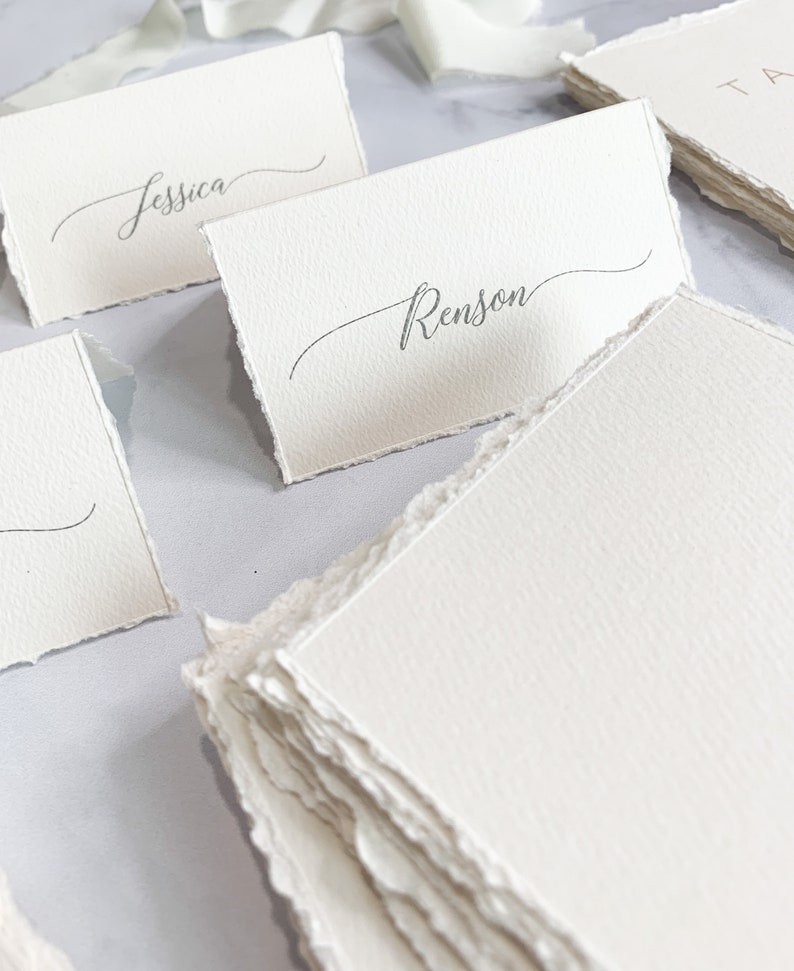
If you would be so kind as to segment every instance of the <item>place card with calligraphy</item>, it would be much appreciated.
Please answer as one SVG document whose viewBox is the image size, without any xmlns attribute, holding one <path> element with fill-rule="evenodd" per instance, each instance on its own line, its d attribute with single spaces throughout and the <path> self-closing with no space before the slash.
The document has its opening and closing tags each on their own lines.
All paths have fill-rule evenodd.
<svg viewBox="0 0 794 971">
<path fill-rule="evenodd" d="M 794 250 L 794 170 L 791 165 L 792 134 L 789 122 L 794 108 L 794 54 L 791 43 L 794 32 L 794 4 L 789 0 L 741 0 L 704 12 L 678 17 L 603 45 L 582 57 L 566 56 L 565 86 L 573 97 L 590 109 L 638 97 L 648 97 L 670 140 L 674 164 L 688 174 L 708 197 L 728 208 L 743 211 L 774 233 L 789 248 Z"/>
<path fill-rule="evenodd" d="M 207 224 L 203 228 L 224 285 L 246 365 L 273 432 L 277 459 L 286 483 L 379 456 L 508 413 L 526 399 L 544 397 L 653 300 L 672 291 L 690 276 L 675 207 L 667 189 L 668 150 L 648 105 L 638 102 L 527 131 Z"/>
<path fill-rule="evenodd" d="M 114 419 L 103 400 L 99 380 L 113 380 L 131 372 L 108 356 L 92 339 L 75 332 L 0 354 L 0 484 L 0 669 L 17 662 L 34 661 L 45 652 L 173 611 L 178 605 L 165 586 L 133 489 Z"/>
<path fill-rule="evenodd" d="M 341 41 L 337 34 L 326 34 L 59 104 L 0 118 L 0 209 L 5 218 L 3 245 L 34 326 L 212 279 L 217 275 L 197 228 L 202 221 L 361 176 L 367 169 L 344 85 Z"/>
</svg>

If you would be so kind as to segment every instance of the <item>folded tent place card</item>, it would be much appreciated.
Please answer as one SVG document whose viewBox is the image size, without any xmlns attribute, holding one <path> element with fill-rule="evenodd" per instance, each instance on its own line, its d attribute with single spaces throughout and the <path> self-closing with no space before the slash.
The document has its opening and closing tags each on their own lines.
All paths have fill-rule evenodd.
<svg viewBox="0 0 794 971">
<path fill-rule="evenodd" d="M 540 408 L 525 411 L 483 439 L 478 456 L 447 482 L 427 488 L 384 533 L 334 564 L 323 577 L 298 584 L 246 627 L 206 621 L 210 654 L 185 671 L 260 833 L 271 833 L 282 891 L 294 896 L 308 948 L 322 968 L 349 967 L 342 938 L 356 914 L 327 931 L 332 893 L 299 884 L 300 831 L 287 829 L 286 791 L 294 794 L 297 819 L 310 812 L 328 824 L 312 845 L 322 855 L 346 847 L 367 874 L 371 896 L 349 901 L 379 921 L 385 910 L 431 969 L 502 971 L 603 968 L 618 971 L 784 968 L 794 963 L 794 938 L 783 933 L 794 892 L 794 751 L 789 724 L 794 687 L 792 578 L 794 457 L 794 338 L 784 331 L 684 291 L 656 306 Z"/>
<path fill-rule="evenodd" d="M 792 139 L 787 121 L 794 107 L 794 63 L 790 40 L 794 32 L 794 5 L 788 0 L 739 0 L 702 13 L 686 15 L 608 43 L 581 57 L 569 56 L 564 80 L 569 93 L 587 107 L 597 107 L 647 95 L 672 142 L 674 164 L 690 175 L 706 195 L 728 208 L 742 210 L 776 234 L 787 247 L 794 249 L 794 172 L 791 165 Z"/>
<path fill-rule="evenodd" d="M 667 189 L 669 160 L 666 146 L 647 104 L 638 102 L 524 132 L 206 224 L 203 228 L 225 289 L 246 366 L 273 431 L 277 459 L 286 483 L 361 461 L 507 413 L 528 398 L 544 396 L 647 305 L 688 279 L 688 264 L 679 233 L 677 211 Z"/>
<path fill-rule="evenodd" d="M 113 417 L 105 405 L 97 378 L 110 380 L 130 371 L 112 362 L 93 340 L 76 332 L 3 353 L 0 358 L 0 571 L 0 668 L 22 661 L 35 661 L 42 653 L 173 611 L 178 606 L 162 581 L 154 549 L 137 503 Z"/>
<path fill-rule="evenodd" d="M 58 104 L 0 118 L 0 208 L 5 218 L 3 240 L 10 266 L 36 325 L 216 278 L 215 270 L 196 228 L 201 221 L 357 177 L 367 170 L 344 86 L 342 51 L 338 35 L 328 34 Z"/>
</svg>

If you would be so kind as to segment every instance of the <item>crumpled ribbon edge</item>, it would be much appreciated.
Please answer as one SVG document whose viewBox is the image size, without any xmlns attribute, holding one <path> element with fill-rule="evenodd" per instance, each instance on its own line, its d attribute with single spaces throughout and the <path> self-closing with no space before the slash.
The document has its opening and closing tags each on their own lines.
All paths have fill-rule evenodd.
<svg viewBox="0 0 794 971">
<path fill-rule="evenodd" d="M 561 70 L 559 55 L 562 51 L 584 54 L 594 46 L 595 39 L 578 19 L 555 25 L 524 25 L 525 18 L 538 14 L 541 0 L 358 0 L 327 0 L 320 10 L 307 15 L 303 6 L 287 0 L 201 0 L 200 4 L 207 32 L 215 39 L 228 39 L 255 29 L 275 28 L 294 38 L 332 29 L 355 33 L 371 32 L 397 19 L 401 22 L 418 58 L 432 80 L 455 73 L 525 79 L 545 77 Z M 0 102 L 0 115 L 42 106 L 115 87 L 130 71 L 159 66 L 178 53 L 186 34 L 185 10 L 198 5 L 197 0 L 155 0 L 144 19 Z"/>
</svg>

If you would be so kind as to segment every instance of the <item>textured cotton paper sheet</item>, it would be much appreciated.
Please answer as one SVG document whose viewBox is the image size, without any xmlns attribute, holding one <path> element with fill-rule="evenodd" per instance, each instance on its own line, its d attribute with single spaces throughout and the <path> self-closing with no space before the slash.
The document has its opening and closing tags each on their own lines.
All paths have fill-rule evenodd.
<svg viewBox="0 0 794 971">
<path fill-rule="evenodd" d="M 196 227 L 202 221 L 361 176 L 367 169 L 344 87 L 341 42 L 333 33 L 50 106 L 0 117 L 0 209 L 6 217 L 3 238 L 10 266 L 36 325 L 215 278 L 215 270 Z"/>
<path fill-rule="evenodd" d="M 34 661 L 45 652 L 176 610 L 177 604 L 163 584 L 153 547 L 134 494 L 114 420 L 103 401 L 91 358 L 98 354 L 95 343 L 76 332 L 3 353 L 0 362 L 0 668 L 22 661 Z M 96 364 L 101 378 L 118 377 L 118 366 Z"/>
<path fill-rule="evenodd" d="M 665 301 L 578 374 L 568 387 L 539 410 L 524 413 L 484 441 L 479 457 L 445 483 L 426 490 L 391 527 L 348 563 L 333 565 L 308 602 L 275 626 L 260 674 L 248 680 L 276 710 L 292 711 L 330 766 L 343 769 L 345 738 L 357 740 L 360 785 L 386 799 L 392 778 L 413 789 L 482 886 L 478 907 L 517 930 L 509 906 L 543 917 L 542 928 L 568 941 L 570 963 L 541 966 L 643 971 L 791 967 L 794 939 L 786 933 L 794 891 L 794 748 L 789 727 L 794 683 L 792 581 L 794 454 L 794 337 L 777 328 L 684 291 Z"/>
<path fill-rule="evenodd" d="M 203 229 L 222 279 L 248 372 L 273 430 L 277 459 L 286 483 L 368 459 L 507 413 L 528 398 L 542 398 L 559 385 L 613 333 L 623 328 L 651 302 L 689 278 L 688 263 L 679 234 L 677 210 L 667 190 L 668 151 L 647 104 L 638 102 L 542 127 L 206 224 Z"/>
<path fill-rule="evenodd" d="M 73 971 L 72 965 L 64 954 L 55 947 L 38 936 L 34 930 L 16 906 L 5 874 L 0 870 L 0 968 L 4 971 Z"/>
<path fill-rule="evenodd" d="M 793 249 L 794 172 L 790 162 L 794 144 L 789 120 L 794 106 L 794 60 L 790 42 L 794 32 L 794 5 L 788 0 L 741 0 L 706 12 L 680 17 L 606 44 L 581 58 L 571 57 L 564 79 L 570 93 L 589 108 L 642 96 L 650 97 L 657 116 L 671 136 L 675 164 L 692 176 L 705 193 L 723 205 L 743 210 L 775 232 Z"/>
</svg>

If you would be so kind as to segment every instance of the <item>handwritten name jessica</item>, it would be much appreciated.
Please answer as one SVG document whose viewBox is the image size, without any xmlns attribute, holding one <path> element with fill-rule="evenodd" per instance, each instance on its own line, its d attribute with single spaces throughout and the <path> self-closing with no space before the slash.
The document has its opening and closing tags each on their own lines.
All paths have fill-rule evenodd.
<svg viewBox="0 0 794 971">
<path fill-rule="evenodd" d="M 326 159 L 325 154 L 316 164 L 305 168 L 259 168 L 246 171 L 228 179 L 218 177 L 195 183 L 184 183 L 161 185 L 165 177 L 162 171 L 155 172 L 141 185 L 89 202 L 66 215 L 57 225 L 51 236 L 53 242 L 64 225 L 75 216 L 95 206 L 120 198 L 131 195 L 136 197 L 135 208 L 128 217 L 118 226 L 117 235 L 119 240 L 126 241 L 132 238 L 146 213 L 157 212 L 163 217 L 184 211 L 188 206 L 206 199 L 213 195 L 224 196 L 237 181 L 258 173 L 303 174 L 314 172 L 322 166 Z"/>
<path fill-rule="evenodd" d="M 410 296 L 391 304 L 345 322 L 324 333 L 309 344 L 301 353 L 292 365 L 289 375 L 289 381 L 293 379 L 297 368 L 306 355 L 321 342 L 342 330 L 360 322 L 373 319 L 398 307 L 408 305 L 403 321 L 399 345 L 401 351 L 405 350 L 413 333 L 418 333 L 426 340 L 430 340 L 443 328 L 461 323 L 477 328 L 483 326 L 491 315 L 516 306 L 524 308 L 541 288 L 559 278 L 574 274 L 619 274 L 638 270 L 650 260 L 652 253 L 650 249 L 644 259 L 635 265 L 614 269 L 594 269 L 590 268 L 566 270 L 550 276 L 530 289 L 523 285 L 511 290 L 499 289 L 490 294 L 481 288 L 474 301 L 457 306 L 443 306 L 441 291 L 425 282 L 418 285 Z"/>
</svg>

